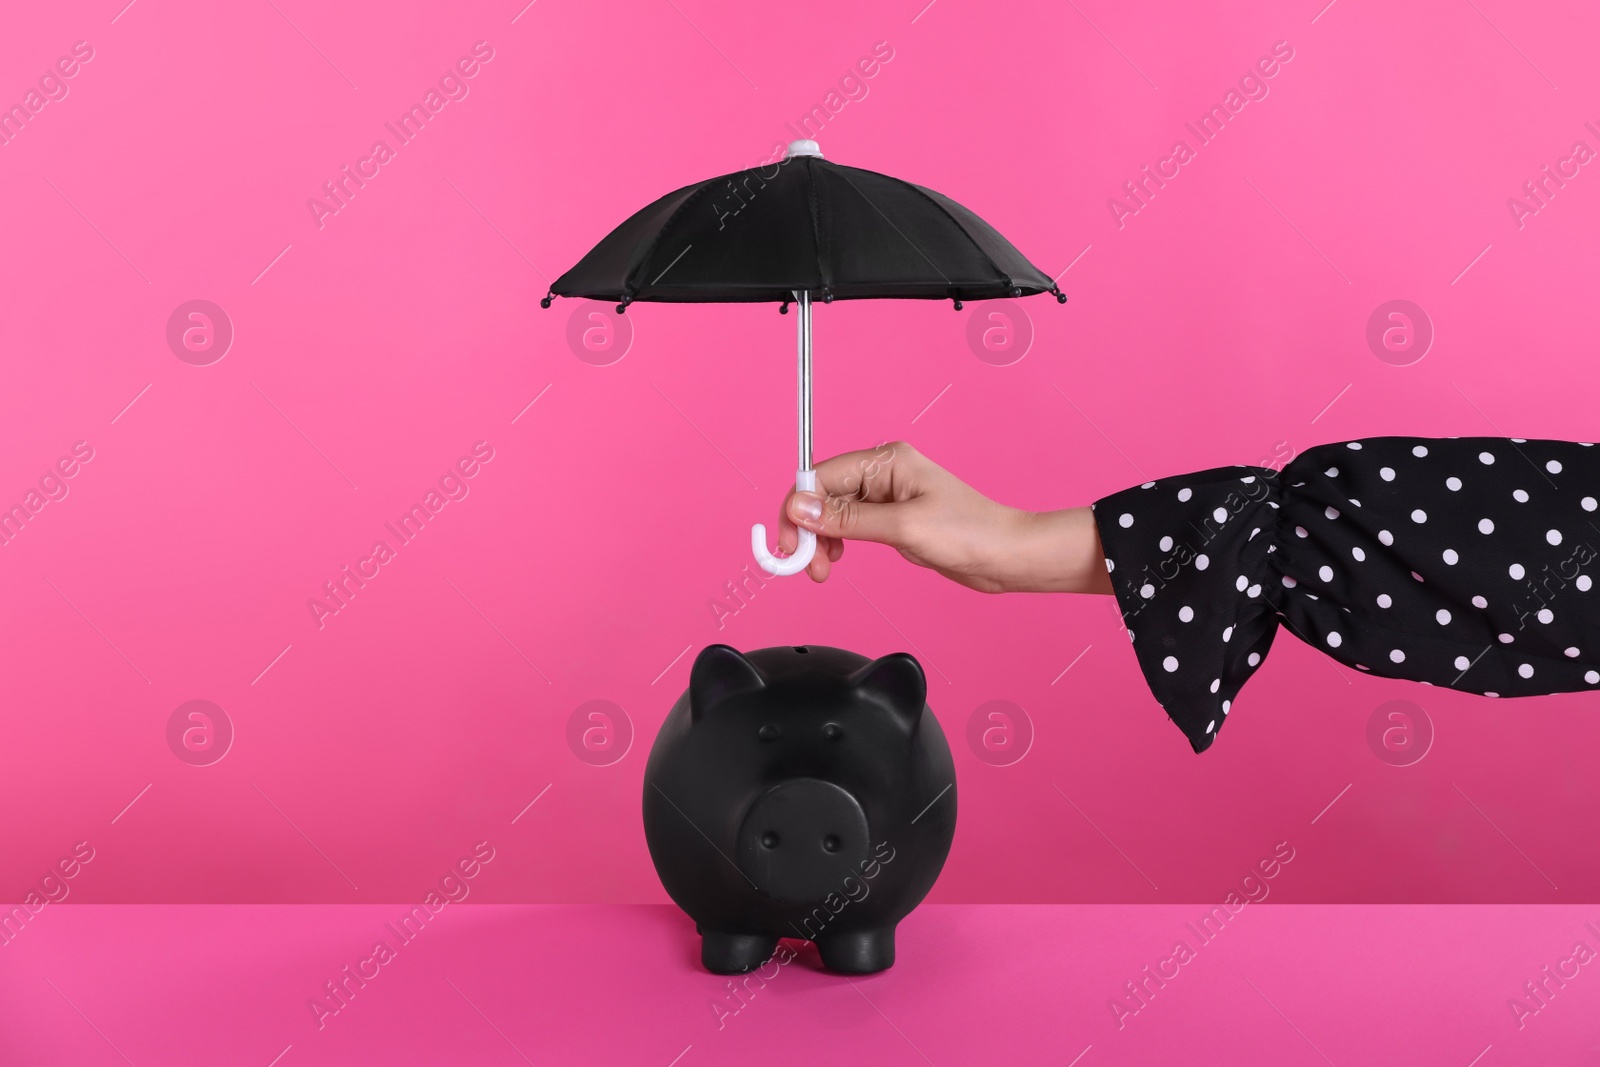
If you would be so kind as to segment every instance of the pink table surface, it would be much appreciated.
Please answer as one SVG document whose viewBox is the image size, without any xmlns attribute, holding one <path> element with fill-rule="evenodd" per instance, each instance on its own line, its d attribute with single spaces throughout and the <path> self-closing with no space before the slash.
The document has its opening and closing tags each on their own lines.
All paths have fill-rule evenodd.
<svg viewBox="0 0 1600 1067">
<path fill-rule="evenodd" d="M 1591 1064 L 1600 1059 L 1600 966 L 1574 945 L 1600 946 L 1600 906 L 1496 906 L 1246 905 L 1206 943 L 1194 934 L 1206 905 L 925 906 L 902 924 L 897 966 L 880 975 L 852 980 L 822 972 L 809 945 L 740 1001 L 730 998 L 729 980 L 700 970 L 691 923 L 664 906 L 447 906 L 320 1025 L 309 1004 L 348 965 L 356 967 L 406 910 L 398 905 L 48 906 L 0 951 L 0 1064 L 236 1064 L 258 1067 L 322 1064 L 642 1064 L 648 1067 L 697 1067 L 704 1064 L 1115 1064 L 1452 1065 L 1456 1067 Z M 1147 966 L 1178 972 L 1120 1021 L 1110 1005 Z M 1193 949 L 1188 963 L 1162 964 L 1181 938 Z M 1542 981 L 1543 1001 L 1529 999 L 1523 983 Z"/>
</svg>

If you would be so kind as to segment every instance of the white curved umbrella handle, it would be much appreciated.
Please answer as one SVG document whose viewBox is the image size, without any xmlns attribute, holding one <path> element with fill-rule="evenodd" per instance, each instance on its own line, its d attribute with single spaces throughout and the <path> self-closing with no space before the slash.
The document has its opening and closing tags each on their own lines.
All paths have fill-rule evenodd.
<svg viewBox="0 0 1600 1067">
<path fill-rule="evenodd" d="M 763 570 L 775 576 L 791 576 L 805 569 L 814 556 L 816 548 L 816 534 L 801 527 L 798 531 L 799 538 L 796 551 L 788 557 L 777 557 L 769 551 L 766 540 L 766 530 L 764 524 L 755 524 L 752 528 L 752 549 L 756 560 Z M 795 485 L 796 491 L 815 492 L 817 484 L 815 469 L 797 471 Z"/>
</svg>

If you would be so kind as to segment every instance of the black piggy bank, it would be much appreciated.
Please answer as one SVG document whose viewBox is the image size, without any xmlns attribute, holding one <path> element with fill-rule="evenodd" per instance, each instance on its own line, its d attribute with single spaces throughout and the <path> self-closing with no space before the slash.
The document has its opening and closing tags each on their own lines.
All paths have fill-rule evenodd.
<svg viewBox="0 0 1600 1067">
<path fill-rule="evenodd" d="M 650 854 L 667 893 L 697 923 L 704 967 L 718 974 L 745 973 L 769 959 L 780 937 L 812 940 L 828 969 L 859 974 L 881 971 L 895 962 L 895 927 L 930 891 L 951 848 L 957 812 L 953 761 L 944 734 L 925 702 L 927 681 L 917 660 L 902 652 L 871 660 L 849 651 L 817 645 L 760 649 L 745 655 L 720 643 L 703 649 L 693 666 L 688 690 L 669 712 L 654 743 L 644 776 L 643 821 Z"/>
</svg>

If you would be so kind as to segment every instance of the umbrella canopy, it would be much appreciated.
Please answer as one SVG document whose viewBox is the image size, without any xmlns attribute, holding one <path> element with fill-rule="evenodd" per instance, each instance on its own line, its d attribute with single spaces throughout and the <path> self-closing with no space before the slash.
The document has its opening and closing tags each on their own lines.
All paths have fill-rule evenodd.
<svg viewBox="0 0 1600 1067">
<path fill-rule="evenodd" d="M 550 296 L 581 297 L 618 302 L 620 310 L 633 301 L 686 302 L 789 302 L 796 292 L 808 292 L 819 300 L 886 298 L 974 300 L 1051 293 L 1066 302 L 1053 281 L 975 213 L 936 191 L 875 172 L 825 161 L 813 141 L 796 142 L 782 162 L 709 179 L 671 192 L 626 219 L 550 287 Z"/>
</svg>

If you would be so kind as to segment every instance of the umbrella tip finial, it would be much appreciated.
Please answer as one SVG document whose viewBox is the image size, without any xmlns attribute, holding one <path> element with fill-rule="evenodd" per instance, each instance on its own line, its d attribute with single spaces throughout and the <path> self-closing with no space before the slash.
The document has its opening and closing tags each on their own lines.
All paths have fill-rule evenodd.
<svg viewBox="0 0 1600 1067">
<path fill-rule="evenodd" d="M 785 158 L 789 159 L 804 156 L 809 156 L 817 158 L 824 158 L 818 142 L 810 139 L 801 139 L 790 142 L 787 148 Z"/>
</svg>

